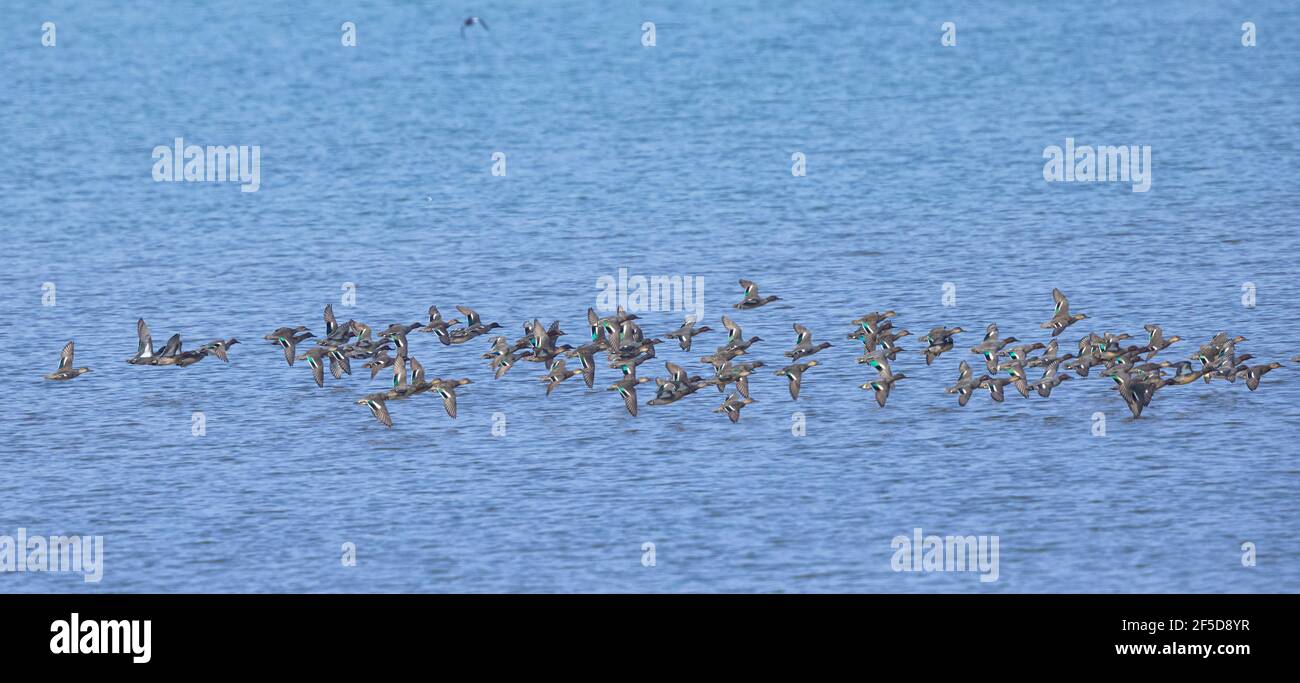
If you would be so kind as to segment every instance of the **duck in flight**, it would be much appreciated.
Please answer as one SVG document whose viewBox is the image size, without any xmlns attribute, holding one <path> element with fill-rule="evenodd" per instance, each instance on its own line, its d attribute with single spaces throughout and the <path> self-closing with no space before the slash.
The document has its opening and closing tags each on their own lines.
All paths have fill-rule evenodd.
<svg viewBox="0 0 1300 683">
<path fill-rule="evenodd" d="M 975 391 L 980 387 L 980 383 L 988 376 L 974 378 L 969 364 L 964 360 L 959 363 L 959 377 L 955 384 L 946 389 L 946 393 L 958 395 L 958 406 L 965 406 Z"/>
<path fill-rule="evenodd" d="M 228 362 L 228 353 L 231 346 L 240 343 L 238 339 L 233 337 L 227 340 L 217 339 L 203 346 L 200 350 L 209 352 L 224 362 Z"/>
<path fill-rule="evenodd" d="M 168 340 L 161 351 L 155 357 L 151 365 L 176 365 L 181 357 L 182 340 L 180 334 L 173 334 Z"/>
<path fill-rule="evenodd" d="M 460 27 L 460 34 L 462 39 L 465 39 L 465 30 L 477 25 L 482 27 L 484 31 L 488 31 L 489 29 L 485 21 L 476 16 L 470 16 L 463 21 Z"/>
<path fill-rule="evenodd" d="M 145 365 L 151 364 L 155 357 L 151 337 L 150 328 L 141 317 L 137 322 L 138 348 L 136 354 L 127 360 L 126 363 Z"/>
<path fill-rule="evenodd" d="M 622 397 L 626 408 L 629 414 L 634 417 L 637 415 L 637 403 L 636 386 L 649 381 L 652 378 L 644 377 L 637 378 L 634 370 L 622 376 L 619 381 L 610 386 L 607 390 L 614 391 L 618 391 Z"/>
<path fill-rule="evenodd" d="M 758 293 L 758 288 L 757 284 L 750 280 L 742 279 L 738 281 L 745 290 L 745 295 L 741 302 L 734 304 L 734 308 L 739 309 L 747 309 L 758 308 L 774 301 L 780 300 L 780 296 L 772 295 L 765 297 L 760 297 Z"/>
<path fill-rule="evenodd" d="M 60 355 L 60 360 L 58 368 L 55 372 L 45 375 L 45 379 L 53 381 L 64 381 L 73 379 L 81 375 L 92 371 L 87 367 L 73 367 L 74 357 L 74 341 L 69 341 L 63 348 Z"/>
<path fill-rule="evenodd" d="M 696 321 L 694 317 L 687 317 L 682 326 L 669 333 L 665 336 L 670 339 L 678 339 L 680 348 L 685 351 L 689 351 L 691 347 L 693 337 L 712 330 L 709 326 L 694 327 Z"/>
<path fill-rule="evenodd" d="M 282 347 L 285 359 L 289 367 L 294 364 L 296 357 L 296 345 L 314 336 L 306 326 L 290 327 L 278 327 L 278 329 L 264 336 L 265 339 Z"/>
<path fill-rule="evenodd" d="M 886 404 L 887 399 L 892 388 L 897 381 L 907 377 L 904 373 L 891 374 L 883 373 L 876 380 L 860 385 L 861 389 L 870 389 L 874 390 L 877 403 L 883 408 Z"/>
<path fill-rule="evenodd" d="M 788 378 L 789 382 L 789 389 L 792 400 L 797 400 L 800 392 L 803 373 L 812 367 L 818 365 L 818 360 L 811 360 L 806 363 L 793 363 L 780 369 L 774 373 L 778 376 L 784 376 Z"/>
<path fill-rule="evenodd" d="M 953 348 L 955 342 L 951 336 L 965 331 L 959 326 L 950 329 L 940 326 L 931 329 L 927 335 L 920 339 L 928 344 L 922 351 L 927 365 L 931 365 L 939 356 Z"/>
<path fill-rule="evenodd" d="M 1069 311 L 1069 302 L 1065 295 L 1058 289 L 1054 287 L 1052 294 L 1056 305 L 1053 317 L 1039 326 L 1044 329 L 1052 328 L 1052 336 L 1056 337 L 1074 323 L 1087 318 L 1085 314 L 1079 313 L 1071 315 Z"/>
<path fill-rule="evenodd" d="M 797 361 L 804 357 L 812 355 L 832 346 L 829 342 L 824 342 L 814 345 L 812 339 L 812 334 L 805 326 L 795 323 L 792 327 L 796 333 L 796 345 L 791 351 L 787 351 L 784 355 L 793 361 Z"/>
<path fill-rule="evenodd" d="M 429 322 L 416 331 L 425 333 L 432 332 L 437 334 L 441 342 L 445 345 L 449 345 L 449 328 L 460 323 L 460 319 L 456 318 L 449 320 L 444 320 L 436 305 L 431 305 L 428 310 Z"/>
<path fill-rule="evenodd" d="M 570 370 L 566 369 L 564 358 L 559 358 L 555 360 L 547 374 L 539 378 L 541 381 L 546 382 L 546 393 L 548 397 L 556 386 L 568 379 L 583 372 L 581 369 Z"/>
<path fill-rule="evenodd" d="M 733 423 L 737 423 L 740 418 L 740 412 L 742 408 L 755 402 L 754 399 L 747 397 L 741 398 L 734 394 L 729 394 L 721 405 L 715 408 L 713 412 L 724 412 Z"/>
</svg>

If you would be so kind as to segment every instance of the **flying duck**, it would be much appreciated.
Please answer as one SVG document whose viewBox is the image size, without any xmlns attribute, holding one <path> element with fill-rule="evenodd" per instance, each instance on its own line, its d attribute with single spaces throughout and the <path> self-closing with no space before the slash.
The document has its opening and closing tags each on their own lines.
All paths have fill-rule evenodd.
<svg viewBox="0 0 1300 683">
<path fill-rule="evenodd" d="M 301 355 L 297 356 L 297 360 L 307 360 L 312 371 L 314 381 L 318 387 L 324 387 L 324 357 L 330 353 L 330 349 L 323 346 L 318 346 L 310 349 Z"/>
<path fill-rule="evenodd" d="M 459 324 L 461 321 L 457 317 L 450 320 L 444 320 L 436 305 L 431 305 L 428 310 L 428 315 L 429 319 L 428 323 L 416 330 L 423 333 L 435 332 L 440 340 L 444 345 L 449 345 L 449 330 L 451 326 Z"/>
<path fill-rule="evenodd" d="M 969 365 L 966 361 L 961 361 L 959 365 L 959 377 L 955 384 L 946 389 L 946 393 L 951 394 L 958 394 L 958 406 L 965 406 L 984 378 L 982 377 L 978 379 L 973 378 L 971 369 Z"/>
<path fill-rule="evenodd" d="M 396 354 L 400 356 L 408 355 L 408 347 L 407 334 L 424 326 L 423 323 L 416 322 L 408 325 L 399 323 L 393 323 L 383 331 L 379 333 L 379 336 L 392 341 L 396 348 Z"/>
<path fill-rule="evenodd" d="M 863 389 L 870 389 L 874 390 L 877 403 L 882 407 L 884 407 L 890 392 L 895 383 L 900 380 L 907 377 L 903 372 L 896 374 L 891 374 L 887 376 L 883 374 L 875 380 L 859 386 Z"/>
<path fill-rule="evenodd" d="M 154 358 L 154 354 L 150 331 L 149 327 L 142 317 L 137 322 L 138 348 L 137 353 L 126 361 L 131 364 L 139 364 L 146 365 L 151 364 Z"/>
<path fill-rule="evenodd" d="M 778 376 L 783 376 L 788 378 L 789 382 L 789 390 L 792 400 L 797 400 L 799 395 L 802 382 L 802 374 L 810 368 L 819 364 L 817 360 L 811 360 L 805 363 L 793 363 L 780 369 L 774 373 Z"/>
<path fill-rule="evenodd" d="M 182 342 L 180 334 L 173 334 L 168 340 L 161 351 L 156 354 L 154 359 L 151 365 L 176 365 L 181 353 Z"/>
<path fill-rule="evenodd" d="M 747 396 L 742 399 L 738 398 L 736 394 L 729 394 L 722 404 L 712 412 L 725 412 L 728 417 L 733 423 L 737 423 L 740 418 L 740 412 L 742 408 L 755 402 L 753 399 Z"/>
<path fill-rule="evenodd" d="M 203 346 L 200 350 L 208 351 L 224 362 L 228 362 L 228 350 L 234 345 L 239 343 L 238 339 L 233 337 L 227 340 L 217 339 Z"/>
<path fill-rule="evenodd" d="M 739 282 L 745 291 L 745 295 L 741 302 L 734 304 L 734 308 L 739 309 L 750 309 L 760 307 L 774 301 L 780 300 L 780 297 L 773 295 L 761 298 L 758 294 L 758 287 L 756 283 L 742 278 Z"/>
<path fill-rule="evenodd" d="M 315 336 L 305 327 L 300 326 L 295 328 L 282 327 L 269 334 L 265 338 L 282 347 L 287 364 L 292 367 L 296 358 L 296 345 L 307 339 Z"/>
<path fill-rule="evenodd" d="M 1047 366 L 1042 377 L 1038 380 L 1028 385 L 1031 388 L 1035 389 L 1039 395 L 1045 398 L 1050 396 L 1052 390 L 1063 382 L 1070 379 L 1070 375 L 1058 372 L 1058 367 L 1063 361 L 1057 359 Z"/>
<path fill-rule="evenodd" d="M 372 394 L 357 400 L 356 403 L 366 405 L 371 411 L 373 415 L 380 423 L 389 428 L 392 428 L 392 420 L 386 404 L 387 396 L 383 393 Z"/>
<path fill-rule="evenodd" d="M 609 387 L 608 390 L 613 391 L 617 390 L 623 398 L 625 406 L 630 415 L 634 417 L 637 415 L 637 406 L 636 385 L 650 381 L 650 378 L 646 377 L 638 378 L 633 372 L 622 376 L 620 380 Z"/>
<path fill-rule="evenodd" d="M 785 352 L 785 356 L 790 358 L 795 361 L 814 354 L 831 346 L 830 342 L 824 342 L 814 345 L 812 342 L 812 335 L 810 331 L 802 325 L 795 323 L 792 327 L 796 333 L 796 344 L 792 350 Z"/>
<path fill-rule="evenodd" d="M 1087 316 L 1081 313 L 1071 315 L 1069 311 L 1069 302 L 1065 295 L 1058 289 L 1054 288 L 1052 294 L 1056 304 L 1054 316 L 1048 321 L 1041 324 L 1039 328 L 1052 329 L 1052 337 L 1057 336 L 1074 323 L 1087 318 Z"/>
<path fill-rule="evenodd" d="M 87 367 L 73 367 L 74 357 L 74 341 L 69 341 L 62 349 L 58 368 L 55 372 L 45 375 L 44 379 L 55 381 L 64 381 L 73 379 L 81 375 L 92 371 Z"/>
<path fill-rule="evenodd" d="M 693 337 L 712 330 L 709 326 L 694 327 L 696 320 L 692 317 L 688 316 L 680 327 L 666 335 L 667 338 L 679 340 L 680 348 L 685 351 L 689 351 L 691 347 Z"/>
<path fill-rule="evenodd" d="M 897 314 L 893 310 L 889 310 L 882 312 L 872 312 L 864 315 L 850 322 L 861 329 L 848 334 L 849 339 L 858 338 L 864 332 L 871 334 L 877 333 L 883 326 L 888 318 L 894 317 Z"/>
<path fill-rule="evenodd" d="M 485 21 L 476 16 L 472 16 L 465 19 L 460 26 L 460 35 L 462 39 L 465 39 L 465 33 L 466 29 L 477 25 L 482 27 L 484 31 L 489 31 L 488 27 Z"/>
<path fill-rule="evenodd" d="M 583 372 L 580 370 L 566 370 L 565 365 L 565 360 L 562 358 L 558 358 L 551 367 L 549 372 L 540 378 L 540 381 L 547 382 L 546 391 L 548 397 L 555 387 L 564 381 Z"/>
<path fill-rule="evenodd" d="M 706 382 L 715 384 L 721 393 L 728 384 L 733 384 L 742 396 L 749 399 L 748 377 L 753 374 L 756 369 L 761 367 L 765 364 L 760 361 L 735 365 L 730 361 L 715 369 L 716 376 Z"/>
<path fill-rule="evenodd" d="M 1253 391 L 1257 389 L 1263 375 L 1275 369 L 1282 367 L 1281 363 L 1272 362 L 1265 365 L 1258 365 L 1242 369 L 1238 372 L 1238 376 L 1244 376 L 1249 390 Z"/>
<path fill-rule="evenodd" d="M 978 382 L 978 387 L 987 389 L 990 393 L 991 398 L 998 403 L 1004 401 L 1004 387 L 1013 380 L 1009 377 L 994 377 L 987 375 L 983 375 Z"/>
<path fill-rule="evenodd" d="M 1183 338 L 1175 335 L 1165 338 L 1161 326 L 1152 324 L 1144 325 L 1144 329 L 1149 332 L 1148 348 L 1151 352 L 1147 357 L 1148 360 L 1152 359 L 1156 354 Z"/>
<path fill-rule="evenodd" d="M 962 327 L 946 328 L 940 326 L 932 329 L 920 340 L 928 344 L 922 351 L 928 366 L 941 355 L 954 347 L 953 335 L 966 331 Z"/>
<path fill-rule="evenodd" d="M 448 416 L 455 420 L 457 416 L 456 391 L 458 387 L 470 384 L 471 380 L 464 378 L 459 379 L 436 379 L 431 382 L 433 390 L 442 398 L 445 410 Z"/>
</svg>

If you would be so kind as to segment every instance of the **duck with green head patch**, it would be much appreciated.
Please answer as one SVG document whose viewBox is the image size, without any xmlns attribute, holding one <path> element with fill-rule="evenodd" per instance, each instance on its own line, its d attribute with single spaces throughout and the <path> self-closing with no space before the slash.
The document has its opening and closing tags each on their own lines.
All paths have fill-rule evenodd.
<svg viewBox="0 0 1300 683">
<path fill-rule="evenodd" d="M 481 318 L 477 312 L 465 306 L 459 305 L 455 307 L 462 315 L 466 316 L 466 328 L 450 330 L 444 343 L 456 345 L 465 343 L 494 329 L 498 329 L 502 326 L 497 322 L 483 324 Z"/>
<path fill-rule="evenodd" d="M 1011 379 L 1011 383 L 1024 398 L 1028 398 L 1029 392 L 1028 379 L 1023 365 L 1017 361 L 1012 361 L 999 366 L 997 370 L 1006 372 Z"/>
<path fill-rule="evenodd" d="M 863 354 L 857 358 L 857 364 L 866 364 L 883 374 L 888 374 L 892 372 L 889 364 L 891 360 L 889 353 L 882 349 L 872 352 Z"/>
<path fill-rule="evenodd" d="M 1025 363 L 1033 351 L 1044 349 L 1046 345 L 1036 342 L 1031 344 L 1018 345 L 1008 350 L 1007 354 L 1010 359 L 1018 362 Z"/>
</svg>

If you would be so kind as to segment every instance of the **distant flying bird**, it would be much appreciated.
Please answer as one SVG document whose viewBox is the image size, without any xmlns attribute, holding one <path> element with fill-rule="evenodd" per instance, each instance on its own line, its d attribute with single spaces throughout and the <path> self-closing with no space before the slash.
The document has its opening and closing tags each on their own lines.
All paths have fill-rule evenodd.
<svg viewBox="0 0 1300 683">
<path fill-rule="evenodd" d="M 465 30 L 476 25 L 481 26 L 486 32 L 489 28 L 485 21 L 476 16 L 471 16 L 464 20 L 460 28 L 460 34 L 463 40 L 465 37 Z"/>
</svg>

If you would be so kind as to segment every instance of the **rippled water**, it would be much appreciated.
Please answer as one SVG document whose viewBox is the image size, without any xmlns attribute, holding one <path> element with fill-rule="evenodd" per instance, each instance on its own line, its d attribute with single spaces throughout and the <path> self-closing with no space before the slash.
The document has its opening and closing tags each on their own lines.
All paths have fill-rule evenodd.
<svg viewBox="0 0 1300 683">
<path fill-rule="evenodd" d="M 492 28 L 458 36 L 465 10 L 410 3 L 180 4 L 59 3 L 14 8 L 2 27 L 0 204 L 6 344 L 0 430 L 0 534 L 102 534 L 107 558 L 100 584 L 65 574 L 0 574 L 0 591 L 1295 591 L 1300 584 L 1300 489 L 1295 328 L 1300 54 L 1295 4 L 1091 3 L 1071 9 L 1018 3 L 613 3 L 493 3 L 475 9 Z M 420 334 L 412 349 L 432 375 L 472 377 L 452 422 L 433 396 L 393 404 L 390 431 L 351 401 L 384 385 L 358 374 L 316 389 L 304 364 L 291 367 L 260 336 L 281 324 L 321 326 L 323 305 L 380 328 L 466 303 L 516 337 L 525 319 L 560 320 L 576 345 L 602 275 L 701 276 L 710 325 L 726 312 L 763 340 L 751 356 L 767 362 L 739 425 L 711 412 L 721 397 L 713 390 L 629 418 L 616 395 L 569 381 L 545 398 L 537 365 L 524 363 L 496 382 L 478 357 L 488 342 L 447 348 Z M 963 410 L 943 390 L 988 321 L 1025 340 L 1043 340 L 1054 285 L 1091 317 L 1062 336 L 1067 347 L 1088 330 L 1135 333 L 1151 321 L 1186 339 L 1164 355 L 1179 360 L 1220 329 L 1249 337 L 1240 350 L 1287 363 L 1254 392 L 1221 382 L 1165 389 L 1137 422 L 1096 373 L 1040 400 L 976 398 Z M 881 410 L 858 385 L 870 377 L 844 335 L 856 315 L 890 307 L 917 336 L 938 323 L 975 330 L 930 368 L 910 353 L 895 366 L 908 375 Z M 261 145 L 261 191 L 242 194 L 234 184 L 152 182 L 150 150 L 180 136 L 196 144 Z M 1117 183 L 1044 183 L 1042 149 L 1070 137 L 1085 145 L 1151 145 L 1155 170 L 1147 194 Z M 1000 580 L 982 584 L 974 573 L 894 573 L 890 540 L 919 526 L 927 533 L 1000 536 Z M 241 339 L 228 366 L 211 359 L 186 369 L 129 366 L 136 317 L 145 317 L 158 343 L 177 331 L 192 345 L 230 334 Z M 796 404 L 774 375 L 797 321 L 830 342 Z M 92 373 L 67 384 L 42 381 L 68 338 Z M 784 300 L 759 310 L 732 312 L 743 276 Z M 695 354 L 664 344 L 659 355 L 702 372 L 700 357 L 722 337 L 699 336 Z M 678 325 L 681 312 L 643 313 L 646 332 L 660 336 Z M 342 21 L 358 23 L 358 47 L 340 47 Z M 41 22 L 57 23 L 57 48 L 40 47 Z M 941 22 L 957 23 L 958 46 L 939 46 Z M 1240 24 L 1257 24 L 1259 47 L 1242 48 Z M 1258 567 L 1242 567 L 1242 542 L 1257 544 Z M 641 46 L 641 22 L 656 22 L 656 47 Z M 791 177 L 792 153 L 807 155 L 807 177 Z M 358 566 L 341 566 L 341 544 L 356 544 Z M 507 153 L 507 177 L 490 175 L 496 151 Z M 1243 282 L 1256 285 L 1257 307 L 1241 305 Z M 941 305 L 943 283 L 956 285 L 956 308 Z M 339 301 L 346 282 L 357 284 L 355 308 Z M 1091 436 L 1096 411 L 1106 414 L 1106 437 Z M 193 412 L 206 415 L 206 435 L 191 435 Z M 505 414 L 506 436 L 492 436 L 492 414 Z M 791 435 L 793 413 L 806 416 L 806 436 Z M 655 567 L 642 566 L 643 543 L 655 543 Z M 45 282 L 56 285 L 56 306 L 41 305 Z"/>
</svg>

